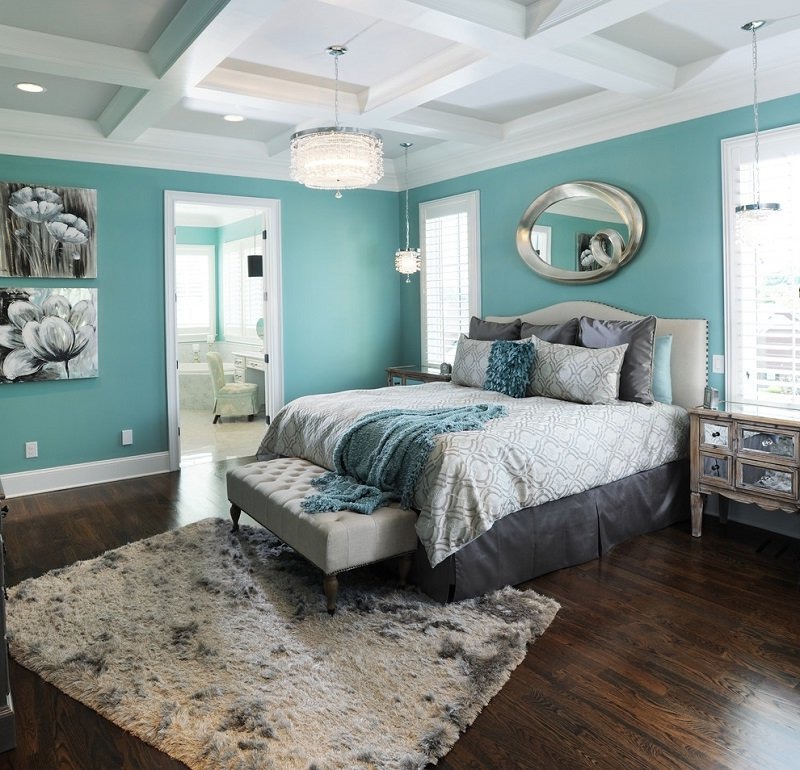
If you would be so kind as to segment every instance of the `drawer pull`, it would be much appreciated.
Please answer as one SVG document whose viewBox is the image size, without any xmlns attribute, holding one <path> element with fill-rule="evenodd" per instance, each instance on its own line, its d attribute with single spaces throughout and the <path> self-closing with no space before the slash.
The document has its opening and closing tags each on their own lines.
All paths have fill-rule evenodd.
<svg viewBox="0 0 800 770">
<path fill-rule="evenodd" d="M 711 433 L 712 437 L 712 438 L 716 438 L 720 436 L 721 435 L 719 431 L 715 431 Z"/>
</svg>

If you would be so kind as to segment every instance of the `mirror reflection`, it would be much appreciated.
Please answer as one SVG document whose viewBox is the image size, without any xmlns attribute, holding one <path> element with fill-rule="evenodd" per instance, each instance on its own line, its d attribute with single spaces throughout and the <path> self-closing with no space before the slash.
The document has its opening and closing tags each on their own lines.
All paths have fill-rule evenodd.
<svg viewBox="0 0 800 770">
<path fill-rule="evenodd" d="M 582 271 L 599 269 L 610 257 L 610 247 L 606 238 L 602 246 L 605 257 L 603 264 L 593 256 L 590 242 L 593 235 L 602 230 L 611 229 L 620 233 L 623 243 L 627 243 L 629 236 L 629 230 L 618 213 L 609 204 L 588 196 L 579 196 L 559 201 L 547 208 L 537 219 L 531 234 L 533 249 L 539 251 L 540 258 L 552 265 L 567 270 Z M 549 231 L 545 249 L 536 247 L 542 241 L 537 232 L 545 228 Z"/>
<path fill-rule="evenodd" d="M 517 232 L 517 246 L 521 256 L 531 268 L 545 277 L 564 282 L 593 282 L 609 277 L 637 251 L 643 235 L 644 223 L 641 211 L 632 197 L 621 189 L 603 183 L 586 181 L 562 184 L 544 192 L 528 208 L 520 221 Z"/>
</svg>

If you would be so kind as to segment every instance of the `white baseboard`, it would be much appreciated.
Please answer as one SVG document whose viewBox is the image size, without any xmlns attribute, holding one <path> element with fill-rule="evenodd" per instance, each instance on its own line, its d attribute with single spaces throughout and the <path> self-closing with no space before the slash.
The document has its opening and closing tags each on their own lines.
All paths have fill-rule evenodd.
<svg viewBox="0 0 800 770">
<path fill-rule="evenodd" d="M 168 451 L 151 454 L 35 470 L 3 475 L 3 488 L 7 497 L 15 497 L 120 480 L 166 472 L 170 471 Z"/>
</svg>

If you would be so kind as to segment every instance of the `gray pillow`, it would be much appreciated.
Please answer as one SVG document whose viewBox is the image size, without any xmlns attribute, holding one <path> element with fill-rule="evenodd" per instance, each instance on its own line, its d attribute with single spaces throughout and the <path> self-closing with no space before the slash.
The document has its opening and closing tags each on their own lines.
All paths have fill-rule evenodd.
<svg viewBox="0 0 800 770">
<path fill-rule="evenodd" d="M 458 340 L 451 377 L 452 384 L 470 387 L 483 388 L 489 363 L 492 341 L 476 340 L 471 339 L 462 334 Z"/>
<path fill-rule="evenodd" d="M 532 374 L 527 391 L 528 395 L 541 396 L 588 404 L 610 404 L 617 400 L 621 369 L 627 344 L 595 350 L 577 346 L 550 343 L 533 336 L 533 342 L 536 349 Z"/>
<path fill-rule="evenodd" d="M 579 320 L 577 317 L 560 324 L 548 324 L 544 325 L 522 322 L 520 334 L 520 338 L 524 339 L 529 337 L 534 336 L 549 342 L 554 343 L 572 345 L 576 344 L 578 333 Z"/>
<path fill-rule="evenodd" d="M 520 333 L 521 319 L 516 319 L 510 322 L 496 322 L 486 321 L 473 316 L 470 321 L 469 332 L 469 338 L 476 340 L 520 340 Z"/>
<path fill-rule="evenodd" d="M 587 348 L 605 348 L 624 344 L 628 345 L 621 371 L 619 394 L 619 399 L 647 404 L 652 404 L 654 400 L 652 390 L 654 344 L 656 320 L 655 315 L 639 320 L 602 320 L 585 317 L 580 317 L 578 344 Z"/>
</svg>

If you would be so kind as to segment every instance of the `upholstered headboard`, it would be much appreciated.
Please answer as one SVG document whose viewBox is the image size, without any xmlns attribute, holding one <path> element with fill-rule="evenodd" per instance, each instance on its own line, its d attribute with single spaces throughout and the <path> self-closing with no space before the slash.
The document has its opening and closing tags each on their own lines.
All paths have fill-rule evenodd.
<svg viewBox="0 0 800 770">
<path fill-rule="evenodd" d="M 701 319 L 657 318 L 656 335 L 672 335 L 671 368 L 673 402 L 685 408 L 701 405 L 707 380 L 707 320 Z M 489 321 L 509 321 L 519 317 L 525 322 L 540 324 L 561 323 L 575 317 L 586 316 L 603 320 L 633 320 L 645 317 L 606 304 L 589 301 L 570 301 L 549 306 L 520 315 L 508 316 L 486 316 Z"/>
</svg>

